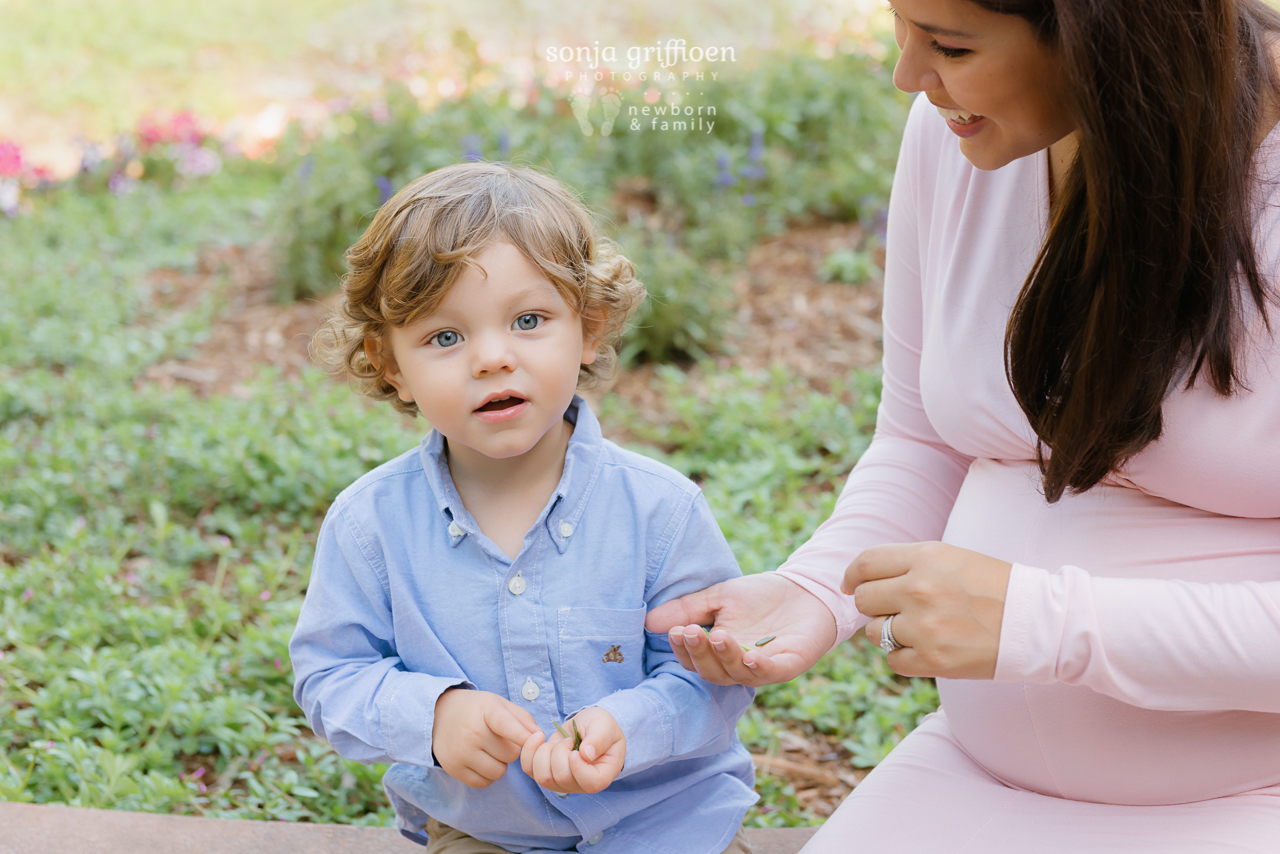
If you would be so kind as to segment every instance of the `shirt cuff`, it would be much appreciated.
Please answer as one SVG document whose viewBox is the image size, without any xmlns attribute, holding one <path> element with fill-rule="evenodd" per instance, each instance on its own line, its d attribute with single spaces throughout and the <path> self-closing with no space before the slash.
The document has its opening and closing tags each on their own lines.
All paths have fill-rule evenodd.
<svg viewBox="0 0 1280 854">
<path fill-rule="evenodd" d="M 394 761 L 425 767 L 433 767 L 432 736 L 436 703 L 441 694 L 453 686 L 475 689 L 475 685 L 463 679 L 403 671 L 398 671 L 394 689 L 379 694 L 378 711 L 387 755 Z"/>
</svg>

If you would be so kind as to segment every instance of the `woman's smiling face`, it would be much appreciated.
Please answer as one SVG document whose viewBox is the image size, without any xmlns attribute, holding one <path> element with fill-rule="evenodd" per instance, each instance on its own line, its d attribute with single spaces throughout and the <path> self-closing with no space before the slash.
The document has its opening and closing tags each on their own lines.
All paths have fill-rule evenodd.
<svg viewBox="0 0 1280 854">
<path fill-rule="evenodd" d="M 906 92 L 923 92 L 945 117 L 951 130 L 960 138 L 960 150 L 975 167 L 989 171 L 1048 147 L 1075 130 L 1066 108 L 1066 82 L 1055 48 L 1039 40 L 1029 22 L 1021 17 L 992 12 L 968 0 L 893 0 L 896 40 L 902 52 L 894 71 L 894 84 Z"/>
</svg>

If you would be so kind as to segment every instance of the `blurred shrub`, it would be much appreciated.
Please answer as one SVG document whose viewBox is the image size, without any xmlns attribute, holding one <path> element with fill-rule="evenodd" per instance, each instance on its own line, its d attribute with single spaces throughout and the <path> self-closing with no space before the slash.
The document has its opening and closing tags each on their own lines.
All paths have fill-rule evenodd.
<svg viewBox="0 0 1280 854">
<path fill-rule="evenodd" d="M 723 275 L 716 266 L 698 263 L 676 240 L 671 233 L 650 228 L 628 226 L 615 236 L 623 251 L 636 267 L 638 277 L 645 283 L 649 296 L 636 313 L 619 354 L 622 363 L 638 361 L 667 362 L 682 358 L 704 356 L 718 345 L 721 318 L 727 309 L 727 292 Z"/>
<path fill-rule="evenodd" d="M 296 130 L 281 148 L 288 173 L 274 217 L 279 257 L 279 297 L 285 300 L 331 292 L 344 269 L 343 251 L 356 240 L 378 205 L 408 181 L 432 169 L 465 159 L 507 160 L 548 170 L 582 194 L 586 202 L 615 223 L 608 229 L 638 265 L 653 298 L 641 314 L 622 351 L 630 359 L 657 360 L 699 355 L 714 347 L 729 306 L 728 284 L 713 262 L 739 263 L 759 236 L 782 231 L 789 222 L 809 216 L 848 219 L 868 216 L 886 200 L 906 104 L 884 68 L 860 56 L 842 54 L 830 59 L 796 54 L 766 57 L 759 66 L 717 81 L 700 83 L 696 97 L 668 93 L 663 110 L 680 104 L 716 108 L 711 132 L 653 130 L 647 119 L 632 128 L 630 108 L 643 109 L 637 93 L 628 93 L 612 135 L 583 135 L 561 91 L 536 87 L 527 107 L 512 108 L 505 94 L 474 88 L 425 114 L 405 89 L 392 89 L 383 103 L 339 115 L 326 133 L 307 141 Z M 619 185 L 645 185 L 655 208 L 644 215 L 615 207 Z"/>
<path fill-rule="evenodd" d="M 819 278 L 824 281 L 835 281 L 847 284 L 855 284 L 868 280 L 878 278 L 882 275 L 879 267 L 875 262 L 871 252 L 865 250 L 839 249 L 827 255 L 819 271 Z"/>
</svg>

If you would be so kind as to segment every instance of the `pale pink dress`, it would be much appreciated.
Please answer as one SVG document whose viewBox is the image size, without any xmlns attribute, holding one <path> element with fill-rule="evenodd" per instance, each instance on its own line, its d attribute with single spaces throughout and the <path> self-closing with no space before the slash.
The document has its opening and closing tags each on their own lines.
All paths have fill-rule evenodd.
<svg viewBox="0 0 1280 854">
<path fill-rule="evenodd" d="M 1047 230 L 1047 155 L 1044 151 L 988 173 L 971 167 L 936 109 L 920 96 L 907 124 L 890 207 L 884 314 L 884 389 L 874 441 L 850 477 L 830 520 L 778 570 L 822 598 L 836 616 L 842 640 L 866 623 L 837 587 L 852 556 L 873 543 L 939 540 L 1013 562 L 994 681 L 939 680 L 942 709 L 913 733 L 860 785 L 806 848 L 807 854 L 834 852 L 1121 852 L 1280 851 L 1280 344 L 1252 310 L 1245 391 L 1225 399 L 1203 385 L 1171 392 L 1164 406 L 1164 434 L 1103 485 L 1050 506 L 1041 493 L 1032 432 L 1008 388 L 1002 357 L 1006 320 Z M 1256 154 L 1260 175 L 1256 238 L 1265 279 L 1275 287 L 1280 253 L 1280 131 L 1273 131 Z M 1280 306 L 1269 316 L 1280 334 Z"/>
</svg>

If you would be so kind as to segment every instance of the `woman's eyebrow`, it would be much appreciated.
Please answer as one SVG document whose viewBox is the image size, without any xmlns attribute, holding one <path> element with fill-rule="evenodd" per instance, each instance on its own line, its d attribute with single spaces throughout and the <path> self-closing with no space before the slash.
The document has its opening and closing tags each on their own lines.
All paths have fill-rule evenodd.
<svg viewBox="0 0 1280 854">
<path fill-rule="evenodd" d="M 908 22 L 931 35 L 965 39 L 971 39 L 975 37 L 972 34 L 960 31 L 924 23 Z M 899 17 L 901 17 L 891 5 L 890 10 Z"/>
</svg>

